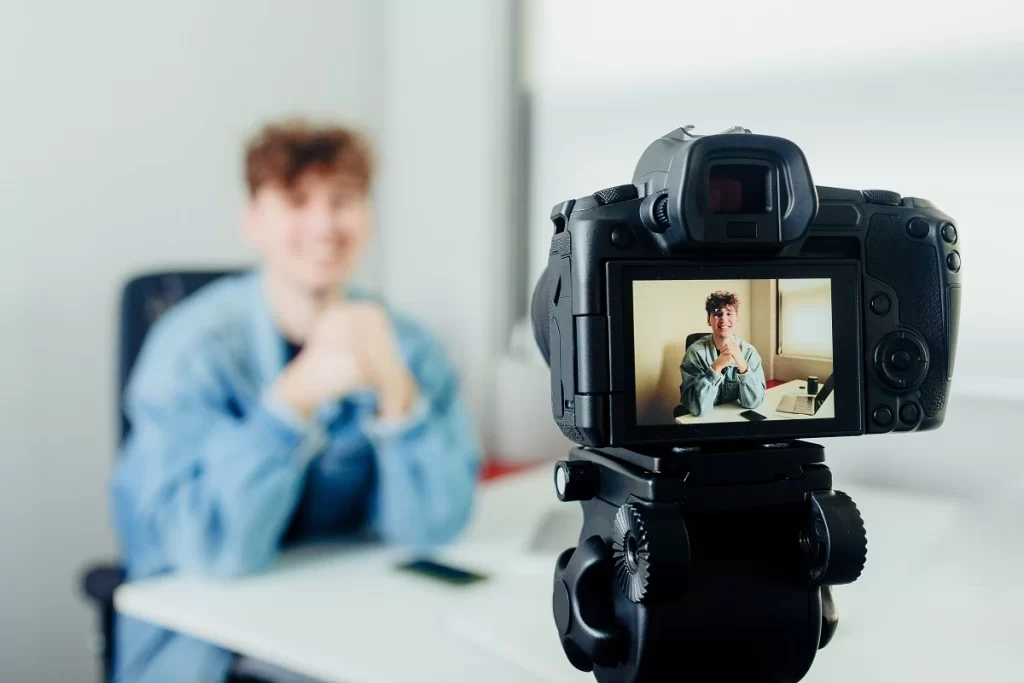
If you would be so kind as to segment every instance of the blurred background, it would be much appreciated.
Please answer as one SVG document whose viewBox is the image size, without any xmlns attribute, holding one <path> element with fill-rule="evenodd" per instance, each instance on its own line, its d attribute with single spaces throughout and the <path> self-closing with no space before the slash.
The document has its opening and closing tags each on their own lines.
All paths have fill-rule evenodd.
<svg viewBox="0 0 1024 683">
<path fill-rule="evenodd" d="M 921 555 L 922 566 L 948 569 L 934 596 L 985 633 L 986 660 L 961 639 L 962 659 L 940 659 L 946 672 L 989 681 L 1013 680 L 1005 667 L 1024 634 L 1024 598 L 1019 579 L 1024 463 L 1013 424 L 1024 411 L 1022 255 L 1024 232 L 1013 215 L 1020 197 L 1024 154 L 1024 11 L 1016 1 L 988 0 L 942 5 L 922 0 L 863 0 L 857 3 L 561 0 L 409 0 L 158 2 L 58 1 L 0 4 L 0 259 L 0 680 L 98 681 L 99 670 L 90 641 L 95 615 L 79 594 L 78 571 L 93 559 L 115 556 L 105 488 L 117 441 L 116 388 L 118 296 L 129 276 L 165 268 L 234 267 L 252 262 L 236 228 L 244 196 L 241 143 L 267 120 L 298 114 L 357 125 L 373 136 L 381 162 L 375 193 L 380 232 L 358 279 L 430 325 L 456 358 L 489 455 L 508 461 L 554 460 L 567 446 L 549 418 L 547 370 L 539 363 L 525 319 L 529 294 L 546 261 L 551 205 L 629 180 L 640 152 L 656 137 L 687 123 L 708 134 L 736 125 L 791 139 L 803 148 L 818 185 L 883 189 L 929 198 L 958 221 L 963 239 L 965 288 L 954 394 L 946 427 L 938 433 L 829 442 L 835 481 L 970 502 L 975 513 L 942 517 L 945 556 Z M 949 651 L 957 637 L 935 613 L 932 635 L 907 661 L 904 680 L 924 680 L 918 654 Z M 877 572 L 910 582 L 906 566 L 876 567 Z M 900 520 L 911 530 L 935 519 Z M 915 586 L 941 579 L 922 573 Z"/>
</svg>

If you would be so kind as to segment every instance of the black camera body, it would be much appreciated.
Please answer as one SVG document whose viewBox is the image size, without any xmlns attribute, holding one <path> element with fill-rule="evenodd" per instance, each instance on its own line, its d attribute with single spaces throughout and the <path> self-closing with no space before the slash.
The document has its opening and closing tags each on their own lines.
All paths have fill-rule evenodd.
<svg viewBox="0 0 1024 683">
<path fill-rule="evenodd" d="M 552 414 L 564 434 L 574 442 L 592 447 L 693 443 L 719 439 L 772 441 L 796 438 L 934 429 L 943 423 L 955 359 L 961 290 L 960 238 L 955 221 L 926 200 L 878 190 L 863 191 L 814 186 L 804 154 L 792 141 L 735 128 L 720 134 L 697 136 L 689 126 L 672 131 L 650 145 L 641 157 L 631 182 L 557 205 L 550 216 L 555 228 L 548 265 L 534 292 L 531 310 L 536 341 L 550 363 Z M 766 366 L 782 359 L 778 301 L 785 282 L 819 281 L 830 298 L 833 402 L 826 417 L 811 419 L 771 419 L 716 422 L 685 416 L 642 424 L 643 397 L 638 397 L 637 348 L 643 342 L 633 324 L 640 282 L 731 281 L 759 281 L 772 308 L 757 313 L 772 342 L 760 350 Z M 676 305 L 703 308 L 704 302 L 674 301 L 665 288 L 664 316 L 675 315 Z M 813 324 L 794 319 L 790 327 L 819 335 Z"/>
</svg>

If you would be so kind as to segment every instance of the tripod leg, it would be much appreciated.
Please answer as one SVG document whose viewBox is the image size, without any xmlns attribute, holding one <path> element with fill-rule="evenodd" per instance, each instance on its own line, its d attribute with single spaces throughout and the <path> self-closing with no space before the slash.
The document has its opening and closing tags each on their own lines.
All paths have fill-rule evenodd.
<svg viewBox="0 0 1024 683">
<path fill-rule="evenodd" d="M 821 596 L 821 603 L 822 623 L 821 634 L 819 644 L 819 649 L 824 648 L 831 640 L 834 635 L 838 625 L 838 612 L 830 586 L 824 586 L 820 588 Z"/>
</svg>

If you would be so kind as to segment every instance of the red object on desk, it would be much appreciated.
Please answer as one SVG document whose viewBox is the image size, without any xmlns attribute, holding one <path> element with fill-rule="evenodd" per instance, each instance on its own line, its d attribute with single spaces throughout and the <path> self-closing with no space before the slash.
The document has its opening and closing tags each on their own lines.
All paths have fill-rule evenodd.
<svg viewBox="0 0 1024 683">
<path fill-rule="evenodd" d="M 780 380 L 768 380 L 766 383 L 766 389 L 770 389 L 785 383 Z"/>
<path fill-rule="evenodd" d="M 502 476 L 523 471 L 539 464 L 534 462 L 513 462 L 505 461 L 495 458 L 489 458 L 485 460 L 481 469 L 480 479 L 483 481 L 493 480 Z"/>
</svg>

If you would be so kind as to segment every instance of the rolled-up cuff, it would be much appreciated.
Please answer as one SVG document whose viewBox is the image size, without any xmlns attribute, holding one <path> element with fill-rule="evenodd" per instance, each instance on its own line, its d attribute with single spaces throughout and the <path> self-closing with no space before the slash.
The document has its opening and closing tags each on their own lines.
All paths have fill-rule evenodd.
<svg viewBox="0 0 1024 683">
<path fill-rule="evenodd" d="M 420 395 L 410 409 L 405 415 L 395 418 L 382 418 L 375 416 L 366 418 L 363 422 L 364 431 L 371 439 L 393 439 L 402 437 L 415 431 L 426 423 L 429 412 L 429 404 L 425 397 Z"/>
<path fill-rule="evenodd" d="M 262 392 L 257 418 L 262 420 L 275 435 L 283 439 L 292 441 L 294 445 L 293 455 L 306 462 L 316 456 L 326 443 L 326 430 L 316 419 L 303 417 L 278 395 L 271 386 Z"/>
<path fill-rule="evenodd" d="M 716 386 L 721 383 L 724 379 L 724 375 L 720 373 L 715 373 L 712 369 L 708 368 L 704 373 L 705 377 L 711 384 Z"/>
</svg>

